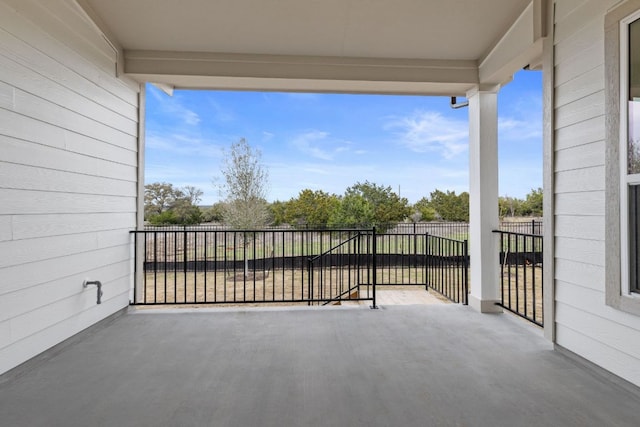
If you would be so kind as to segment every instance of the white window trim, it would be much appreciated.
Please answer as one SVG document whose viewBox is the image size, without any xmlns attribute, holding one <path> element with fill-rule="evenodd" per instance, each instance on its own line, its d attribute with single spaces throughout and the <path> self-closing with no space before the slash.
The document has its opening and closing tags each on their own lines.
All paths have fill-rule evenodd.
<svg viewBox="0 0 640 427">
<path fill-rule="evenodd" d="M 629 24 L 640 18 L 640 10 L 621 20 L 619 25 L 620 29 L 619 43 L 620 47 L 620 89 L 619 98 L 620 102 L 619 127 L 620 197 L 620 231 L 621 235 L 620 242 L 621 294 L 631 296 L 630 287 L 630 260 L 629 217 L 628 213 L 629 205 L 629 198 L 628 185 L 639 182 L 634 175 L 628 175 L 628 100 L 629 86 Z"/>
<path fill-rule="evenodd" d="M 640 295 L 630 292 L 629 273 L 628 183 L 640 183 L 640 174 L 627 175 L 627 135 L 628 115 L 627 111 L 628 91 L 628 24 L 640 18 L 640 0 L 628 0 L 608 12 L 605 18 L 605 106 L 606 128 L 606 207 L 605 218 L 606 222 L 605 239 L 605 296 L 606 304 L 614 308 L 627 312 L 640 315 Z"/>
</svg>

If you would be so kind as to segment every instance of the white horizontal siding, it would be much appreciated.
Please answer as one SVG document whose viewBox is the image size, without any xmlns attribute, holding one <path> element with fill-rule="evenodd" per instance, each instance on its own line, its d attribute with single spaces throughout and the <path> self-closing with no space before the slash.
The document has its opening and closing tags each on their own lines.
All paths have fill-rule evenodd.
<svg viewBox="0 0 640 427">
<path fill-rule="evenodd" d="M 29 311 L 7 320 L 11 325 L 11 334 L 9 345 L 45 329 L 51 325 L 76 316 L 78 312 L 92 309 L 96 307 L 97 291 L 95 287 L 91 287 L 66 298 L 51 302 L 45 306 L 39 307 L 35 310 Z M 109 281 L 108 285 L 103 285 L 103 297 L 105 304 L 111 299 L 117 298 L 124 294 L 128 294 L 129 288 L 129 274 L 122 277 Z"/>
<path fill-rule="evenodd" d="M 604 289 L 595 289 L 567 282 L 560 282 L 557 298 L 559 302 L 574 309 L 581 310 L 587 309 L 593 319 L 602 319 L 601 323 L 605 324 L 609 323 L 622 326 L 621 330 L 626 334 L 634 334 L 638 333 L 637 326 L 637 316 L 629 313 L 618 310 L 604 304 Z M 615 346 L 620 348 L 621 351 L 627 351 L 640 354 L 637 345 L 640 345 L 640 339 L 636 339 L 634 344 L 636 347 L 629 349 L 624 340 L 624 335 L 621 340 L 619 336 L 612 339 L 608 337 L 602 340 L 606 342 L 611 339 L 608 344 L 614 345 L 613 340 L 618 342 Z M 607 330 L 599 332 L 606 335 Z M 601 329 L 598 325 L 593 327 L 597 329 Z"/>
<path fill-rule="evenodd" d="M 8 109 L 24 116 L 51 124 L 82 135 L 122 147 L 135 147 L 136 137 L 126 132 L 112 127 L 102 122 L 86 116 L 79 112 L 67 109 L 44 99 L 16 88 L 0 80 L 0 108 Z"/>
<path fill-rule="evenodd" d="M 579 99 L 569 104 L 566 104 L 561 107 L 557 108 L 555 122 L 556 129 L 579 123 L 596 117 L 600 117 L 604 115 L 605 108 L 604 103 L 604 91 L 599 91 L 587 96 Z"/>
<path fill-rule="evenodd" d="M 567 62 L 583 61 L 586 53 L 591 56 L 590 50 L 596 48 L 603 48 L 603 34 L 602 27 L 604 20 L 602 16 L 597 16 L 587 22 L 579 22 L 580 28 L 563 39 L 556 37 L 555 44 L 556 66 L 563 64 Z M 599 63 L 591 58 L 588 62 L 592 68 Z M 573 64 L 568 64 L 568 67 L 561 68 L 573 68 Z"/>
<path fill-rule="evenodd" d="M 105 299 L 114 295 L 111 285 L 113 282 L 129 276 L 130 272 L 130 260 L 124 260 L 87 271 L 88 272 L 79 272 L 73 275 L 51 281 L 44 284 L 34 286 L 5 294 L 0 300 L 0 322 L 16 317 L 25 313 L 37 310 L 39 306 L 38 302 L 41 298 L 45 298 L 49 301 L 54 302 L 78 295 L 78 284 L 85 280 L 89 274 L 101 277 L 106 285 L 103 290 Z M 94 297 L 95 295 L 95 288 L 89 288 L 89 290 L 94 289 Z"/>
<path fill-rule="evenodd" d="M 81 233 L 128 229 L 135 220 L 135 213 L 127 212 L 123 213 L 110 213 L 78 214 L 70 213 L 63 216 L 57 215 L 17 215 L 12 217 L 11 224 L 13 239 L 17 240 L 47 237 Z"/>
<path fill-rule="evenodd" d="M 42 260 L 62 257 L 112 246 L 127 246 L 130 240 L 127 228 L 106 231 L 81 233 L 74 233 L 71 238 L 67 235 L 8 241 L 0 243 L 0 268 L 18 265 Z"/>
<path fill-rule="evenodd" d="M 558 172 L 555 175 L 555 189 L 556 193 L 565 193 L 591 191 L 604 191 L 604 181 L 605 173 L 604 166 L 591 167 L 579 168 L 566 171 Z"/>
<path fill-rule="evenodd" d="M 557 129 L 555 133 L 556 143 L 556 150 L 559 150 L 573 147 L 580 146 L 594 142 L 603 141 L 605 138 L 605 133 L 604 128 L 605 124 L 605 120 L 604 116 L 598 116 L 591 119 L 561 128 Z"/>
<path fill-rule="evenodd" d="M 557 0 L 556 5 L 555 56 L 555 189 L 555 270 L 555 315 L 557 343 L 626 379 L 640 385 L 640 321 L 639 317 L 615 310 L 605 305 L 605 204 L 612 202 L 605 199 L 605 147 L 604 16 L 617 0 Z"/>
<path fill-rule="evenodd" d="M 600 20 L 604 27 L 604 16 L 608 9 L 615 5 L 620 0 L 590 0 L 574 1 L 572 0 L 573 10 L 564 16 L 555 15 L 556 25 L 554 32 L 555 43 L 558 44 L 580 32 L 586 26 L 594 20 Z M 556 3 L 562 3 L 566 0 L 556 0 Z M 556 58 L 557 63 L 562 61 Z"/>
<path fill-rule="evenodd" d="M 15 366 L 25 361 L 25 354 L 31 354 L 36 355 L 46 349 L 55 345 L 86 328 L 86 325 L 91 325 L 103 319 L 126 305 L 128 300 L 128 293 L 123 293 L 108 300 L 99 306 L 93 306 L 83 311 L 78 312 L 73 317 L 69 317 L 57 323 L 52 323 L 47 327 L 31 335 L 25 337 L 0 350 L 0 369 Z M 10 332 L 5 332 L 5 336 L 1 335 L 11 327 L 11 322 L 1 322 L 0 327 L 0 339 L 10 339 Z"/>
<path fill-rule="evenodd" d="M 556 81 L 556 91 L 555 95 L 557 107 L 573 102 L 585 97 L 589 96 L 602 90 L 604 86 L 604 66 L 601 64 L 581 74 L 576 77 L 561 84 Z M 556 72 L 563 67 L 561 66 L 556 66 Z"/>
<path fill-rule="evenodd" d="M 78 213 L 108 213 L 135 212 L 136 199 L 132 196 L 108 196 L 88 194 L 77 194 L 57 192 L 51 192 L 46 190 L 36 191 L 5 189 L 0 189 L 0 198 L 3 202 L 0 206 L 0 215 L 11 214 L 18 215 L 22 213 L 31 214 L 55 214 Z"/>
<path fill-rule="evenodd" d="M 602 63 L 594 63 L 591 58 L 604 56 L 604 47 L 601 40 L 599 43 L 592 46 L 588 49 L 581 53 L 585 55 L 578 55 L 572 60 L 556 66 L 556 72 L 555 81 L 558 86 L 569 82 L 582 76 L 592 70 L 597 72 Z"/>
<path fill-rule="evenodd" d="M 555 2 L 555 18 L 556 22 L 564 20 L 567 16 L 571 14 L 574 10 L 583 4 L 585 0 L 563 0 Z"/>
<path fill-rule="evenodd" d="M 565 149 L 556 151 L 556 157 L 554 166 L 556 172 L 565 171 L 583 168 L 587 168 L 597 166 L 604 166 L 604 156 L 605 144 L 603 140 L 572 147 Z"/>
<path fill-rule="evenodd" d="M 558 258 L 555 262 L 555 276 L 557 281 L 575 284 L 597 290 L 603 290 L 605 273 L 604 267 L 577 261 Z"/>
<path fill-rule="evenodd" d="M 574 331 L 587 336 L 616 352 L 627 357 L 636 358 L 640 351 L 640 331 L 633 327 L 634 319 L 627 319 L 630 326 L 612 320 L 613 313 L 602 313 L 606 316 L 599 316 L 590 311 L 585 311 L 582 307 L 592 302 L 594 306 L 603 304 L 597 304 L 598 299 L 603 301 L 604 297 L 598 292 L 575 286 L 567 292 L 561 292 L 558 297 L 557 306 L 558 312 L 562 314 L 562 319 L 559 323 Z M 576 296 L 582 296 L 585 300 L 579 301 L 580 307 L 574 307 Z"/>
<path fill-rule="evenodd" d="M 591 192 L 566 193 L 556 194 L 555 205 L 555 211 L 556 215 L 583 216 L 599 216 L 604 217 L 605 204 L 604 193 L 603 191 L 593 191 Z"/>
<path fill-rule="evenodd" d="M 0 179 L 6 189 L 37 190 L 44 188 L 51 192 L 58 192 L 117 196 L 124 194 L 135 194 L 136 182 L 93 175 L 101 171 L 97 170 L 91 174 L 77 173 L 11 163 L 0 163 Z"/>
<path fill-rule="evenodd" d="M 136 166 L 136 150 L 128 146 L 121 147 L 108 141 L 103 141 L 72 132 L 63 128 L 12 112 L 5 110 L 0 118 L 0 135 L 23 141 L 27 141 L 84 155 L 104 160 Z"/>
<path fill-rule="evenodd" d="M 561 237 L 578 238 L 602 241 L 604 240 L 604 233 L 605 221 L 603 216 L 571 216 L 557 215 L 555 220 L 556 228 L 556 236 Z"/>
<path fill-rule="evenodd" d="M 12 239 L 13 233 L 12 221 L 12 217 L 7 215 L 3 215 L 5 216 L 0 216 L 0 242 Z"/>
<path fill-rule="evenodd" d="M 3 72 L 0 76 L 0 80 L 6 83 L 10 82 L 11 86 L 32 95 L 41 97 L 46 100 L 67 109 L 78 112 L 87 118 L 100 117 L 102 123 L 133 136 L 137 135 L 137 125 L 136 121 L 119 113 L 105 107 L 95 101 L 70 90 L 66 87 L 53 80 L 48 79 L 45 75 L 40 74 L 15 62 L 10 58 L 0 54 L 0 60 L 3 64 Z"/>
<path fill-rule="evenodd" d="M 55 34 L 57 40 L 74 50 L 80 57 L 85 58 L 98 67 L 107 71 L 115 71 L 116 52 L 108 44 L 105 40 L 100 40 L 99 35 L 92 31 L 88 22 L 78 22 L 78 16 L 70 10 L 70 2 L 62 0 L 49 0 L 43 2 L 16 0 L 4 0 L 7 5 L 23 16 L 28 16 L 30 21 L 39 28 L 50 34 Z M 59 14 L 64 14 L 64 20 L 60 20 Z M 84 36 L 93 33 L 94 35 L 87 37 Z"/>
<path fill-rule="evenodd" d="M 640 384 L 640 365 L 638 365 L 637 355 L 630 355 L 606 345 L 594 338 L 588 333 L 581 333 L 564 324 L 558 324 L 556 332 L 557 342 L 562 346 L 592 362 L 629 381 L 635 384 Z M 563 314 L 562 305 L 558 304 L 559 311 Z"/>
<path fill-rule="evenodd" d="M 73 254 L 64 256 L 3 268 L 3 294 L 27 289 L 34 286 L 47 285 L 57 280 L 81 274 L 87 274 L 100 269 L 106 265 L 116 264 L 123 261 L 130 261 L 131 255 L 131 250 L 123 250 L 123 247 L 119 246 Z"/>
<path fill-rule="evenodd" d="M 127 305 L 132 277 L 132 239 L 129 233 L 136 226 L 138 119 L 138 87 L 115 77 L 115 52 L 71 1 L 0 0 L 0 113 L 0 287 L 0 373 L 76 333 Z M 101 280 L 103 284 L 103 304 L 96 305 L 96 288 L 83 289 L 83 279 Z"/>
<path fill-rule="evenodd" d="M 123 180 L 131 182 L 135 182 L 137 170 L 136 164 L 129 164 L 130 158 L 135 152 L 117 150 L 111 145 L 110 155 L 126 163 L 118 162 L 99 157 L 80 154 L 71 149 L 60 149 L 0 135 L 0 150 L 2 154 L 2 162 L 26 165 L 60 172 L 61 165 L 67 165 L 63 171 L 79 174 L 101 176 L 106 178 Z M 80 144 L 87 152 L 89 147 L 96 147 L 96 152 L 103 151 L 98 147 L 102 145 L 98 141 L 85 139 L 84 144 Z"/>
<path fill-rule="evenodd" d="M 134 117 L 137 113 L 136 105 L 126 101 L 87 78 L 78 74 L 78 78 L 69 78 L 69 68 L 48 56 L 44 53 L 37 51 L 33 51 L 27 58 L 20 53 L 30 48 L 28 44 L 4 30 L 0 29 L 0 37 L 3 41 L 3 45 L 0 48 L 0 54 L 25 67 L 36 72 L 39 70 L 47 70 L 46 77 L 52 80 L 78 94 L 91 93 L 95 94 L 93 100 L 100 105 L 126 117 Z"/>
<path fill-rule="evenodd" d="M 137 93 L 129 83 L 113 78 L 116 63 L 110 62 L 101 66 L 77 51 L 86 51 L 82 40 L 73 29 L 61 25 L 51 29 L 48 32 L 37 24 L 38 19 L 43 16 L 30 16 L 26 18 L 3 0 L 0 4 L 0 28 L 29 45 L 28 56 L 33 59 L 41 52 L 60 64 L 66 69 L 64 73 L 65 78 L 73 78 L 74 73 L 92 82 L 113 94 L 133 106 L 137 106 Z M 17 1 L 36 3 L 35 0 L 14 0 L 14 5 Z M 47 0 L 65 4 L 66 0 Z M 58 8 L 59 13 L 64 13 L 63 8 Z M 61 17 L 63 22 L 69 16 Z M 35 23 L 28 18 L 34 19 Z M 48 68 L 42 66 L 43 70 Z M 73 34 L 69 37 L 69 32 Z"/>
<path fill-rule="evenodd" d="M 604 259 L 602 255 L 604 248 L 604 241 L 591 240 L 580 238 L 576 238 L 556 237 L 554 247 L 556 255 L 556 258 L 560 258 L 593 265 L 604 267 Z"/>
</svg>

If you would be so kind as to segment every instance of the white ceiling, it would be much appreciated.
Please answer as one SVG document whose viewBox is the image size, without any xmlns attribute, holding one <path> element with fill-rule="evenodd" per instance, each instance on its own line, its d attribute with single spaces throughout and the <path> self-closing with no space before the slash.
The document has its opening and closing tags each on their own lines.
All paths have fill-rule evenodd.
<svg viewBox="0 0 640 427">
<path fill-rule="evenodd" d="M 124 49 L 292 55 L 337 56 L 383 58 L 460 59 L 480 59 L 524 10 L 531 0 L 88 0 L 91 6 L 107 24 Z"/>
<path fill-rule="evenodd" d="M 99 20 L 101 25 L 125 52 L 130 51 L 155 51 L 160 58 L 163 52 L 257 55 L 276 55 L 290 57 L 328 57 L 353 59 L 366 58 L 384 61 L 399 60 L 406 65 L 408 60 L 464 61 L 479 64 L 533 0 L 77 0 L 88 12 Z M 216 75 L 216 70 L 205 73 L 201 71 L 180 72 L 170 67 L 170 71 L 158 71 L 156 80 L 183 86 L 212 84 L 203 81 L 202 74 Z M 155 78 L 146 70 L 131 73 L 141 79 Z M 278 71 L 270 71 L 269 78 L 278 77 Z M 185 75 L 194 74 L 192 84 Z M 154 63 L 159 70 L 163 67 Z"/>
</svg>

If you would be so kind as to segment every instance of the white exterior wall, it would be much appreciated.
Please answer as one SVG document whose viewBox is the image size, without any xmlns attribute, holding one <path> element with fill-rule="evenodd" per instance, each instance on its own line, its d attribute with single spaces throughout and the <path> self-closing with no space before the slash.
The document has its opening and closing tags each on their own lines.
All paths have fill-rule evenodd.
<svg viewBox="0 0 640 427">
<path fill-rule="evenodd" d="M 556 340 L 557 344 L 640 386 L 640 317 L 617 310 L 605 305 L 605 203 L 619 203 L 605 199 L 605 186 L 604 15 L 619 0 L 556 0 L 555 22 L 555 286 Z"/>
<path fill-rule="evenodd" d="M 115 52 L 71 1 L 0 0 L 0 374 L 128 305 L 132 273 L 131 247 L 129 231 L 136 226 L 138 119 L 138 87 L 115 78 Z M 102 281 L 104 294 L 101 305 L 96 305 L 96 287 L 82 288 L 84 278 Z"/>
</svg>

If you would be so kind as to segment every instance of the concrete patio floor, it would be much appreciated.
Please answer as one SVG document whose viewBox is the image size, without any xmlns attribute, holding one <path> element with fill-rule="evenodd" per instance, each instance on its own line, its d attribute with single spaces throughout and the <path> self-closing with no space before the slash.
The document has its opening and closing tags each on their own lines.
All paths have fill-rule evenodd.
<svg viewBox="0 0 640 427">
<path fill-rule="evenodd" d="M 203 309 L 186 311 L 132 310 L 112 321 L 96 327 L 38 361 L 0 377 L 0 426 L 425 426 L 638 426 L 638 401 L 628 390 L 553 350 L 537 328 L 508 315 L 481 315 L 464 306 L 449 304 L 382 306 L 378 311 L 362 307 L 338 307 L 326 309 Z"/>
</svg>

